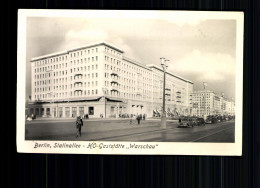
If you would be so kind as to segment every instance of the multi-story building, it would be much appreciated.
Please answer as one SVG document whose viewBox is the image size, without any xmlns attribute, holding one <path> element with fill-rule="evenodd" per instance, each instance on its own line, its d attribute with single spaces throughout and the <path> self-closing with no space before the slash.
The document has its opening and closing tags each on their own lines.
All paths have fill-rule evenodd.
<svg viewBox="0 0 260 188">
<path fill-rule="evenodd" d="M 192 114 L 196 116 L 215 115 L 235 115 L 235 104 L 233 100 L 229 99 L 226 98 L 222 95 L 217 94 L 212 91 L 207 90 L 204 90 L 200 91 L 196 91 L 193 93 L 192 94 L 192 99 L 193 107 Z"/>
<path fill-rule="evenodd" d="M 37 57 L 31 59 L 31 68 L 32 78 L 31 82 L 32 88 L 30 105 L 28 106 L 29 114 L 36 114 L 37 116 L 68 117 L 82 116 L 87 113 L 90 117 L 117 117 L 123 114 L 145 114 L 149 117 L 161 113 L 162 106 L 163 84 L 163 69 L 155 65 L 147 65 L 147 66 L 125 57 L 123 51 L 107 43 L 96 43 L 98 44 L 89 45 L 65 51 Z M 192 102 L 191 95 L 193 92 L 193 83 L 172 73 L 166 72 L 166 108 L 167 114 L 179 115 L 183 114 L 187 115 L 191 113 Z"/>
</svg>

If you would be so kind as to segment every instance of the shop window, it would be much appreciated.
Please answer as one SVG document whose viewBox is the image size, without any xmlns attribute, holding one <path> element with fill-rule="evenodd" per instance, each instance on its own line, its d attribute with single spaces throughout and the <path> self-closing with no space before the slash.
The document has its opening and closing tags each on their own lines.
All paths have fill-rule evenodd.
<svg viewBox="0 0 260 188">
<path fill-rule="evenodd" d="M 89 115 L 94 115 L 94 107 L 89 107 Z"/>
</svg>

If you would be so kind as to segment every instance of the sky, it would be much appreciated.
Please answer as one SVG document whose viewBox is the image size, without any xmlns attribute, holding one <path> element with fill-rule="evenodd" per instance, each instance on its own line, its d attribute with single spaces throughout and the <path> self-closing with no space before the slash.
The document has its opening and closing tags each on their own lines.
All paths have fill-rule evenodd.
<svg viewBox="0 0 260 188">
<path fill-rule="evenodd" d="M 196 18 L 195 20 L 192 16 L 183 18 L 169 16 L 165 14 L 155 18 L 140 15 L 132 17 L 107 16 L 73 18 L 49 17 L 28 17 L 26 27 L 26 95 L 28 97 L 31 91 L 31 71 L 30 62 L 31 58 L 51 53 L 67 50 L 76 47 L 102 41 L 107 42 L 124 51 L 126 56 L 143 64 L 155 64 L 160 66 L 160 58 L 164 57 L 169 60 L 168 67 L 168 71 L 194 82 L 194 90 L 203 90 L 203 81 L 208 83 L 207 89 L 219 93 L 224 93 L 226 97 L 230 98 L 235 97 L 236 39 L 236 20 Z"/>
</svg>

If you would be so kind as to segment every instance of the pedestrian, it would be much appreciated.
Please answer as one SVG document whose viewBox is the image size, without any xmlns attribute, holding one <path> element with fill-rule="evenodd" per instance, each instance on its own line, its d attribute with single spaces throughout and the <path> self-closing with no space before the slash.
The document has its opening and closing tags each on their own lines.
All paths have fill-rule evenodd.
<svg viewBox="0 0 260 188">
<path fill-rule="evenodd" d="M 76 124 L 77 132 L 76 137 L 81 136 L 81 127 L 83 126 L 83 122 L 80 116 L 78 116 L 76 120 Z"/>
<path fill-rule="evenodd" d="M 130 125 L 132 125 L 132 118 L 130 118 Z"/>
<path fill-rule="evenodd" d="M 137 115 L 138 126 L 140 124 L 141 116 L 142 115 Z"/>
<path fill-rule="evenodd" d="M 145 120 L 145 114 L 143 114 L 143 120 Z"/>
</svg>

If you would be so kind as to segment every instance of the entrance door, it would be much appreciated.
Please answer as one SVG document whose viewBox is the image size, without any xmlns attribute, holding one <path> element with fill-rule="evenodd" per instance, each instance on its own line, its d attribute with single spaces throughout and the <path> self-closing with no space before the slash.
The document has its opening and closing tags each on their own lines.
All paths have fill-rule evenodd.
<svg viewBox="0 0 260 188">
<path fill-rule="evenodd" d="M 65 110 L 65 115 L 66 117 L 70 117 L 70 107 L 66 107 Z"/>
<path fill-rule="evenodd" d="M 59 107 L 58 112 L 59 117 L 62 117 L 62 112 L 63 114 L 62 107 Z"/>
<path fill-rule="evenodd" d="M 77 108 L 76 107 L 72 107 L 72 117 L 76 117 L 77 115 Z"/>
<path fill-rule="evenodd" d="M 53 112 L 53 117 L 56 117 L 56 108 L 52 108 Z"/>
<path fill-rule="evenodd" d="M 50 115 L 50 108 L 47 108 L 46 113 L 48 118 Z"/>
<path fill-rule="evenodd" d="M 79 107 L 79 114 L 82 118 L 84 114 L 84 107 Z"/>
<path fill-rule="evenodd" d="M 110 116 L 113 117 L 115 116 L 115 107 L 111 106 L 110 112 Z"/>
<path fill-rule="evenodd" d="M 39 108 L 36 108 L 35 114 L 38 115 L 39 115 Z"/>
</svg>

